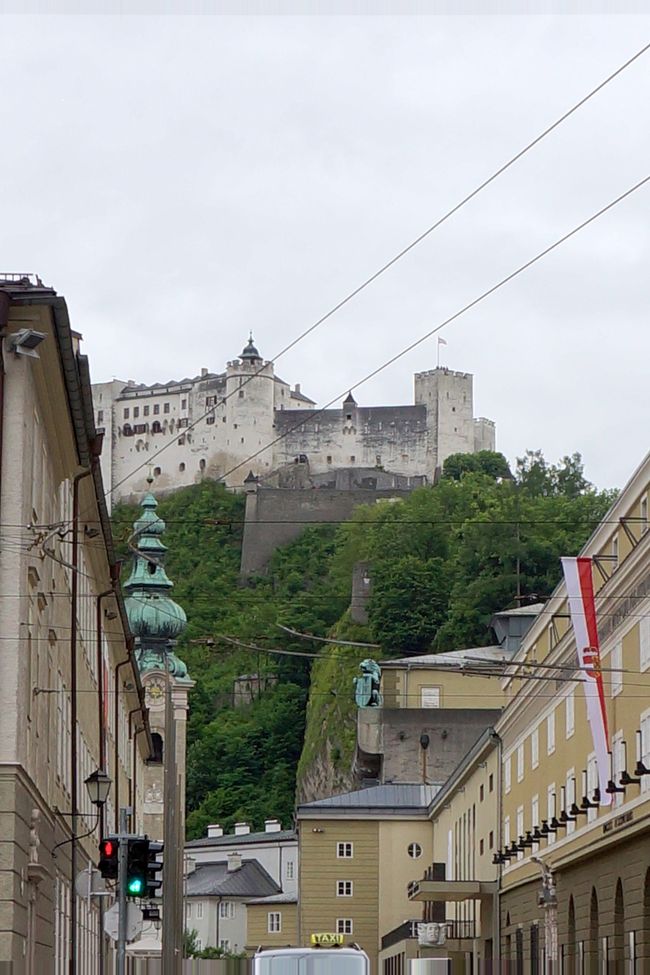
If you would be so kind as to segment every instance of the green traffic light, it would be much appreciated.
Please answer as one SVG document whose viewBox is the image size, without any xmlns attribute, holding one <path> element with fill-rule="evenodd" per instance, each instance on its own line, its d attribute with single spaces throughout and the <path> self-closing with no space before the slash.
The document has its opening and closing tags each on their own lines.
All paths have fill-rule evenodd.
<svg viewBox="0 0 650 975">
<path fill-rule="evenodd" d="M 133 878 L 128 884 L 127 888 L 129 893 L 135 895 L 142 893 L 144 886 L 143 881 L 139 878 Z"/>
</svg>

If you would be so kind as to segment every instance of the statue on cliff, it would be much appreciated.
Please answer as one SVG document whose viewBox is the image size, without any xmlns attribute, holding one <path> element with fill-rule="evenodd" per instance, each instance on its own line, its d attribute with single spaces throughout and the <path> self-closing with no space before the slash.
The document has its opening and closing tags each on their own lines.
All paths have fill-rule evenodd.
<svg viewBox="0 0 650 975">
<path fill-rule="evenodd" d="M 372 659 L 367 659 L 358 664 L 363 676 L 353 678 L 353 682 L 355 687 L 355 700 L 358 707 L 380 707 L 383 703 L 380 691 L 381 681 L 381 670 L 378 664 Z"/>
</svg>

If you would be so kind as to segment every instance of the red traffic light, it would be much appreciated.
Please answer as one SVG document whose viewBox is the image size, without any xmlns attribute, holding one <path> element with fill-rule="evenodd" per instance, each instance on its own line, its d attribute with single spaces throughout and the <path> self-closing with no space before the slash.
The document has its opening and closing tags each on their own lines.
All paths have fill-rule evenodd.
<svg viewBox="0 0 650 975">
<path fill-rule="evenodd" d="M 102 877 L 106 879 L 116 879 L 118 875 L 118 860 L 119 842 L 115 836 L 102 839 L 99 845 L 100 857 L 98 866 Z"/>
<path fill-rule="evenodd" d="M 109 858 L 113 856 L 116 851 L 116 847 L 115 843 L 111 840 L 105 840 L 101 845 L 101 851 L 102 855 Z"/>
</svg>

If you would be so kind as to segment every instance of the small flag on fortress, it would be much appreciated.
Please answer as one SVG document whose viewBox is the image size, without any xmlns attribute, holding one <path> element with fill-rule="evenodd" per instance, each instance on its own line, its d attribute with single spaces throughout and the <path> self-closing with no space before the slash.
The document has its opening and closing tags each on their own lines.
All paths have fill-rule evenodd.
<svg viewBox="0 0 650 975">
<path fill-rule="evenodd" d="M 444 338 L 440 337 L 439 336 L 437 340 L 439 345 L 447 345 L 447 342 Z"/>
</svg>

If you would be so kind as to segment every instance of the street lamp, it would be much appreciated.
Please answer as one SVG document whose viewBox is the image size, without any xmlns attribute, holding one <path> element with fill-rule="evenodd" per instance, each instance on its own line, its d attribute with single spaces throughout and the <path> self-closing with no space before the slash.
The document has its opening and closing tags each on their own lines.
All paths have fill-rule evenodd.
<svg viewBox="0 0 650 975">
<path fill-rule="evenodd" d="M 106 803 L 111 787 L 112 781 L 108 775 L 104 770 L 97 769 L 85 779 L 85 784 L 91 803 L 100 809 Z"/>
</svg>

